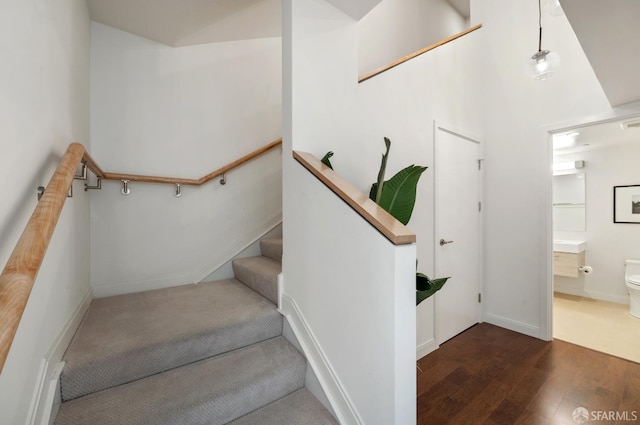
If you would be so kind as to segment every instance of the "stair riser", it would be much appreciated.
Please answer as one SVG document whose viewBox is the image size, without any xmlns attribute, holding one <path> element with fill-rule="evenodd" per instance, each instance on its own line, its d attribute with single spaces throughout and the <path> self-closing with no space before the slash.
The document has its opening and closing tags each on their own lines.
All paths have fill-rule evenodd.
<svg viewBox="0 0 640 425">
<path fill-rule="evenodd" d="M 288 424 L 303 425 L 339 425 L 335 419 L 307 389 L 303 388 L 275 402 L 245 416 L 231 422 L 227 425 L 284 425 Z"/>
<path fill-rule="evenodd" d="M 278 304 L 277 287 L 277 276 L 280 271 L 270 271 L 268 274 L 259 268 L 255 268 L 253 263 L 243 260 L 235 260 L 233 263 L 233 269 L 235 278 L 241 281 L 249 287 L 257 292 L 275 304 Z"/>
<path fill-rule="evenodd" d="M 61 377 L 61 389 L 63 400 L 70 400 L 98 391 L 129 382 L 271 338 L 281 334 L 282 318 L 272 304 L 240 282 L 233 279 L 222 281 L 94 300 L 64 357 L 66 364 Z"/>
<path fill-rule="evenodd" d="M 138 381 L 75 400 L 63 404 L 56 420 L 55 425 L 76 425 L 80 424 L 103 425 L 223 425 L 303 387 L 307 361 L 296 350 L 281 337 L 267 341 L 210 359 L 160 374 Z"/>
<path fill-rule="evenodd" d="M 282 239 L 265 239 L 260 242 L 261 252 L 263 256 L 267 257 L 279 262 L 282 262 L 283 248 Z"/>
<path fill-rule="evenodd" d="M 161 346 L 149 346 L 128 354 L 126 359 L 119 358 L 101 359 L 100 364 L 86 364 L 81 368 L 65 369 L 61 376 L 61 386 L 63 401 L 75 399 L 96 392 L 140 379 L 224 353 L 281 335 L 282 327 L 282 316 L 274 315 L 258 323 L 254 322 L 245 324 L 214 334 L 201 336 L 196 340 L 192 338 Z"/>
</svg>

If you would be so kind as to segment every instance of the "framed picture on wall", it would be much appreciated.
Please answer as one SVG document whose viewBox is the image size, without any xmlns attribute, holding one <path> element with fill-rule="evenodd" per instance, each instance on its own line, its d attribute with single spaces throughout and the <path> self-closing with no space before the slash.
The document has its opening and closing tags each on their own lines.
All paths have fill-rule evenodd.
<svg viewBox="0 0 640 425">
<path fill-rule="evenodd" d="M 640 185 L 627 185 L 623 186 L 614 186 L 613 199 L 613 209 L 614 223 L 625 223 L 640 224 Z"/>
</svg>

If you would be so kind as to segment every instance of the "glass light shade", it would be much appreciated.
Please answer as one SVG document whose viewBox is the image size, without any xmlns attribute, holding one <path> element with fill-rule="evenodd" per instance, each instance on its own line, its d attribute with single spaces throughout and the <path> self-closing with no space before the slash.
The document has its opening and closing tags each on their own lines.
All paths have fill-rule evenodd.
<svg viewBox="0 0 640 425">
<path fill-rule="evenodd" d="M 543 80 L 552 76 L 558 69 L 560 65 L 560 57 L 557 53 L 546 50 L 541 50 L 533 55 L 527 62 L 527 74 L 531 77 L 538 80 Z"/>
</svg>

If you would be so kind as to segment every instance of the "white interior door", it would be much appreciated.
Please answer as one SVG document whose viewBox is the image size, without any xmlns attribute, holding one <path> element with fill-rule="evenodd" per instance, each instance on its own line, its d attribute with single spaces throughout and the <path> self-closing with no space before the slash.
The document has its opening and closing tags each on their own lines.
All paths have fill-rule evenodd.
<svg viewBox="0 0 640 425">
<path fill-rule="evenodd" d="M 451 276 L 447 283 L 436 295 L 435 309 L 436 313 L 436 338 L 439 345 L 480 321 L 481 315 L 480 297 L 481 289 L 481 202 L 480 198 L 481 176 L 480 144 L 476 140 L 436 125 L 435 138 L 435 193 L 436 225 L 435 234 L 436 238 L 435 255 L 436 277 Z"/>
</svg>

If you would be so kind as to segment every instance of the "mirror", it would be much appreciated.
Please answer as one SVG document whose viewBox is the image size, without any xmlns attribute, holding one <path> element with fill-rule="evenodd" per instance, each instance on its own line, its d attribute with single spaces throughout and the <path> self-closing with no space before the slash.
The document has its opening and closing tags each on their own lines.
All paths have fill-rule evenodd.
<svg viewBox="0 0 640 425">
<path fill-rule="evenodd" d="M 553 175 L 553 216 L 554 230 L 573 231 L 586 231 L 586 218 L 585 173 L 575 173 L 569 174 Z"/>
</svg>

